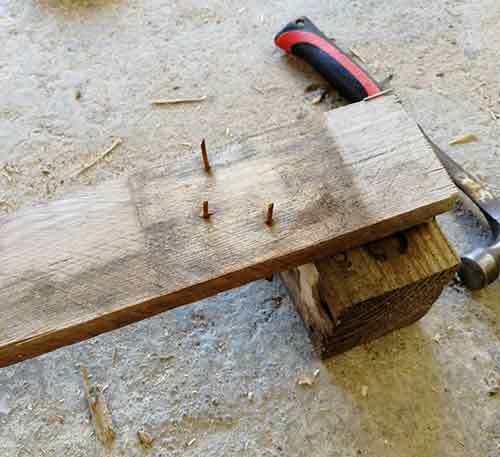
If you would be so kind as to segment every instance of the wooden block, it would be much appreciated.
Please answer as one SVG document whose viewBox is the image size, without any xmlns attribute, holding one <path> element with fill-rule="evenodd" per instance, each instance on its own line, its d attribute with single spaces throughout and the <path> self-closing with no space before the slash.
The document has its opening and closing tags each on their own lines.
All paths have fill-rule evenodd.
<svg viewBox="0 0 500 457">
<path fill-rule="evenodd" d="M 282 279 L 309 333 L 318 354 L 323 358 L 338 354 L 386 334 L 396 329 L 412 324 L 426 314 L 458 269 L 459 260 L 435 221 L 433 221 L 380 241 L 350 250 L 332 257 L 316 261 L 281 274 Z"/>
<path fill-rule="evenodd" d="M 0 250 L 3 254 L 0 269 L 0 367 L 73 343 L 266 276 L 388 235 L 417 224 L 451 208 L 456 200 L 456 190 L 415 124 L 392 96 L 356 104 L 266 130 L 222 151 L 208 151 L 211 168 L 206 172 L 200 154 L 96 187 L 41 206 L 25 209 L 0 220 Z M 266 209 L 269 202 L 274 202 L 273 225 L 266 225 Z M 203 201 L 209 202 L 210 218 L 201 217 Z"/>
</svg>

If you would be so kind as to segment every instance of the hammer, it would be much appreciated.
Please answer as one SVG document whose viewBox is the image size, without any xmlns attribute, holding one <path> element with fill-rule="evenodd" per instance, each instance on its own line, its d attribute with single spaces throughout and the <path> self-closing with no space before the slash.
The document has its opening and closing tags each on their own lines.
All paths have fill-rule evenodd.
<svg viewBox="0 0 500 457">
<path fill-rule="evenodd" d="M 459 272 L 459 276 L 464 284 L 469 288 L 474 290 L 481 289 L 493 282 L 499 277 L 500 269 L 500 203 L 487 188 L 452 159 L 431 140 L 419 126 L 422 132 L 445 168 L 453 181 L 471 200 L 484 216 L 492 232 L 492 240 L 489 246 L 475 249 L 461 258 L 462 262 Z"/>
<path fill-rule="evenodd" d="M 276 45 L 286 51 L 306 61 L 314 68 L 349 101 L 356 102 L 381 94 L 382 88 L 369 74 L 366 70 L 356 63 L 320 31 L 318 27 L 307 17 L 302 17 L 288 24 L 276 35 L 275 40 Z M 459 271 L 459 275 L 463 283 L 470 289 L 482 289 L 497 279 L 500 271 L 500 202 L 475 178 L 467 172 L 434 143 L 430 139 L 419 125 L 420 129 L 432 147 L 453 181 L 473 202 L 485 217 L 491 229 L 493 236 L 493 240 L 487 248 L 479 248 L 462 257 L 462 263 Z"/>
</svg>

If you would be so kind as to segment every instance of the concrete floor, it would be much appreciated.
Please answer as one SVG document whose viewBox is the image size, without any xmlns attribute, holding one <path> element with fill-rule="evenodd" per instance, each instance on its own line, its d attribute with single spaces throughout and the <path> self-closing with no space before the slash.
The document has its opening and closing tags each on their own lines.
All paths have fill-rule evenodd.
<svg viewBox="0 0 500 457">
<path fill-rule="evenodd" d="M 355 48 L 377 79 L 394 73 L 393 84 L 407 108 L 442 146 L 459 134 L 476 133 L 480 142 L 448 149 L 456 158 L 488 183 L 500 195 L 499 130 L 500 100 L 500 43 L 498 36 L 500 5 L 494 0 L 456 0 L 429 2 L 424 0 L 250 1 L 246 2 L 175 0 L 74 1 L 68 0 L 0 0 L 0 163 L 7 163 L 18 172 L 0 176 L 0 210 L 5 212 L 141 169 L 156 162 L 193 153 L 184 143 L 196 144 L 206 135 L 209 148 L 217 148 L 272 124 L 282 123 L 309 110 L 327 110 L 335 105 L 334 93 L 314 107 L 305 99 L 304 88 L 320 79 L 312 71 L 273 48 L 273 34 L 289 20 L 306 13 L 342 46 Z M 422 322 L 322 364 L 315 355 L 299 319 L 279 283 L 259 282 L 0 371 L 0 451 L 2 456 L 196 456 L 242 455 L 255 456 L 500 456 L 500 395 L 489 395 L 500 378 L 500 283 L 473 295 L 456 285 L 449 288 Z M 94 435 L 82 389 L 80 365 L 88 366 L 94 381 L 110 385 L 106 391 L 118 438 L 111 451 L 104 450 Z M 465 209 L 461 208 L 439 219 L 459 252 L 488 241 L 488 234 Z M 203 104 L 171 108 L 153 108 L 150 99 L 208 95 Z M 68 179 L 72 172 L 107 148 L 119 136 L 124 143 L 90 171 L 76 179 Z M 157 439 L 148 453 L 139 446 L 135 433 L 142 428 Z M 313 387 L 298 387 L 297 379 L 320 369 Z M 159 359 L 160 354 L 175 355 L 168 363 Z"/>
</svg>

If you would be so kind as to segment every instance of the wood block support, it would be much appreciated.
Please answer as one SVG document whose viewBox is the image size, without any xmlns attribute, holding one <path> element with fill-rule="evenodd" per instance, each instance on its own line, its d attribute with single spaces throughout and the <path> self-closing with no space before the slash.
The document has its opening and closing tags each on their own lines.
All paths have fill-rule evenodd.
<svg viewBox="0 0 500 457">
<path fill-rule="evenodd" d="M 281 277 L 309 333 L 318 354 L 323 358 L 327 358 L 384 335 L 394 330 L 414 323 L 428 312 L 458 268 L 459 260 L 435 220 L 379 241 L 281 273 Z"/>
</svg>

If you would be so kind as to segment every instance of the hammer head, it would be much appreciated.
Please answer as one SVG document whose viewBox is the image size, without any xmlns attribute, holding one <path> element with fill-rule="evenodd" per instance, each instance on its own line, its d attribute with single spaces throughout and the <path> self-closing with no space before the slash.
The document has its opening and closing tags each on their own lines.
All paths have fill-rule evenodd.
<svg viewBox="0 0 500 457">
<path fill-rule="evenodd" d="M 498 237 L 490 247 L 476 249 L 470 253 L 462 257 L 462 264 L 459 271 L 459 275 L 463 283 L 469 288 L 473 290 L 481 289 L 493 282 L 499 277 L 500 269 L 500 240 Z"/>
</svg>

